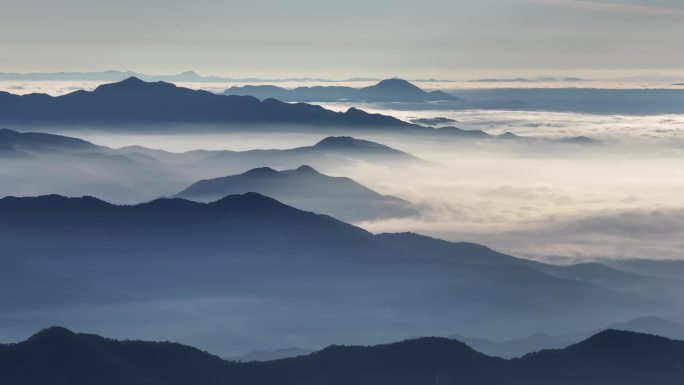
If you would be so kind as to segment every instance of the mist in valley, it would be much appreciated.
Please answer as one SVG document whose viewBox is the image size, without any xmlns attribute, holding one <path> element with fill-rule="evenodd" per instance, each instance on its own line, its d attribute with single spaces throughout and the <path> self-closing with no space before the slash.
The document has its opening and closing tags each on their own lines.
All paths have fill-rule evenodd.
<svg viewBox="0 0 684 385">
<path fill-rule="evenodd" d="M 16 168 L 5 162 L 1 178 L 25 183 L 3 183 L 3 195 L 31 195 L 58 193 L 72 196 L 93 195 L 118 203 L 134 203 L 176 194 L 196 181 L 244 173 L 250 169 L 268 166 L 280 171 L 306 165 L 328 175 L 348 177 L 380 193 L 405 199 L 421 207 L 420 214 L 400 219 L 356 222 L 372 232 L 413 231 L 455 241 L 477 242 L 511 254 L 537 259 L 577 261 L 617 258 L 677 259 L 682 245 L 682 201 L 680 192 L 684 186 L 684 163 L 678 139 L 663 135 L 648 139 L 632 132 L 644 122 L 625 123 L 618 139 L 595 134 L 596 143 L 566 143 L 556 139 L 587 134 L 590 117 L 568 115 L 562 134 L 531 136 L 521 133 L 525 140 L 438 139 L 417 135 L 396 135 L 366 131 L 263 133 L 246 132 L 182 134 L 178 133 L 141 135 L 99 130 L 54 130 L 114 149 L 110 158 L 86 163 L 54 156 L 29 167 L 21 167 L 21 162 L 31 165 L 36 160 L 16 160 Z M 256 149 L 284 150 L 312 146 L 330 135 L 346 135 L 379 143 L 417 157 L 416 162 L 372 161 L 368 159 L 304 155 L 295 157 L 264 154 L 246 157 L 207 156 L 194 150 L 245 151 Z M 512 130 L 504 121 L 521 120 L 519 112 L 512 115 L 487 132 Z M 131 145 L 167 151 L 172 154 L 143 153 Z M 650 131 L 660 132 L 673 123 L 667 121 Z M 126 156 L 139 165 L 133 168 L 119 157 Z M 538 121 L 537 115 L 527 117 L 527 122 Z M 653 124 L 666 117 L 650 117 Z"/>
<path fill-rule="evenodd" d="M 382 343 L 422 335 L 454 335 L 502 340 L 519 338 L 540 332 L 559 335 L 597 330 L 613 323 L 650 315 L 683 321 L 681 278 L 647 260 L 679 259 L 684 231 L 684 203 L 680 197 L 684 182 L 681 115 L 591 115 L 574 112 L 409 109 L 403 104 L 337 104 L 323 105 L 343 112 L 352 106 L 435 127 L 455 126 L 499 136 L 438 135 L 432 130 L 399 133 L 384 129 L 255 125 L 186 124 L 79 126 L 40 125 L 12 127 L 4 133 L 8 141 L 0 155 L 0 195 L 26 197 L 55 194 L 73 197 L 92 196 L 117 205 L 133 205 L 176 196 L 206 202 L 257 188 L 299 209 L 332 215 L 376 234 L 413 232 L 449 241 L 476 243 L 509 255 L 558 265 L 585 264 L 566 268 L 520 261 L 525 267 L 475 267 L 457 257 L 468 244 L 441 245 L 438 240 L 405 240 L 427 245 L 416 254 L 433 258 L 453 246 L 456 254 L 425 264 L 420 258 L 392 268 L 334 275 L 306 258 L 285 252 L 244 249 L 223 261 L 209 245 L 198 244 L 189 255 L 180 248 L 166 254 L 153 248 L 146 255 L 135 242 L 122 246 L 139 273 L 116 274 L 124 269 L 103 250 L 88 248 L 90 243 L 55 245 L 53 255 L 90 255 L 94 260 L 74 266 L 43 259 L 39 250 L 18 265 L 10 258 L 1 261 L 7 271 L 36 274 L 47 284 L 95 293 L 63 302 L 59 289 L 54 300 L 42 303 L 28 290 L 24 307 L 8 301 L 0 319 L 4 341 L 20 340 L 48 322 L 122 338 L 172 339 L 226 355 L 237 355 L 253 349 L 275 349 L 292 346 L 316 349 L 332 343 L 357 344 Z M 311 190 L 312 195 L 361 194 L 353 199 L 336 198 L 339 204 L 301 196 L 301 191 L 276 181 L 301 172 L 314 174 L 327 188 Z M 233 176 L 234 184 L 203 197 L 181 194 L 197 182 Z M 281 259 L 299 261 L 302 270 L 290 276 L 258 270 L 258 266 L 280 266 Z M 42 137 L 39 145 L 22 139 L 20 131 L 38 131 L 87 141 Z M 407 208 L 398 214 L 384 205 L 369 206 L 369 199 L 395 199 Z M 630 273 L 606 271 L 587 262 L 600 261 Z M 162 254 L 180 264 L 157 269 Z M 154 272 L 155 280 L 143 285 L 145 272 Z M 187 274 L 188 284 L 178 286 L 172 282 Z M 256 258 L 253 265 L 241 266 L 240 258 Z M 222 276 L 206 276 L 206 265 Z M 301 273 L 307 285 L 293 284 Z M 197 329 L 180 331 L 185 324 L 197 325 Z M 187 266 L 189 256 L 203 263 Z M 21 255 L 22 242 L 14 246 Z M 203 276 L 201 285 L 191 280 Z"/>
</svg>

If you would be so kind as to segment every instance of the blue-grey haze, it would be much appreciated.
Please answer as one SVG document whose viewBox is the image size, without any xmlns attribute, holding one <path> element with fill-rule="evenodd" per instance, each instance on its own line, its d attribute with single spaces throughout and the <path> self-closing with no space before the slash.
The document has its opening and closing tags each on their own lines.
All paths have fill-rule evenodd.
<svg viewBox="0 0 684 385">
<path fill-rule="evenodd" d="M 103 1 L 69 0 L 3 0 L 0 16 L 0 71 L 62 71 L 125 69 L 153 72 L 174 72 L 191 69 L 214 74 L 257 76 L 378 76 L 475 78 L 492 74 L 511 75 L 563 73 L 581 76 L 609 76 L 621 73 L 671 73 L 679 71 L 684 64 L 684 52 L 679 48 L 684 30 L 684 4 L 677 0 L 616 0 L 586 1 L 564 0 L 435 0 L 413 1 L 310 0 L 198 1 L 139 0 Z"/>
</svg>

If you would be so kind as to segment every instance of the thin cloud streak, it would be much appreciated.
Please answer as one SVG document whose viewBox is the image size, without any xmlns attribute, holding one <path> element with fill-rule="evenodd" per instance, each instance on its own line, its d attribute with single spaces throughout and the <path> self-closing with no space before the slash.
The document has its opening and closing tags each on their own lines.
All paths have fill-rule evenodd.
<svg viewBox="0 0 684 385">
<path fill-rule="evenodd" d="M 575 0 L 531 0 L 532 2 L 540 4 L 574 9 L 626 13 L 652 15 L 675 16 L 684 16 L 684 10 L 669 8 L 621 4 L 597 2 L 593 1 Z"/>
</svg>

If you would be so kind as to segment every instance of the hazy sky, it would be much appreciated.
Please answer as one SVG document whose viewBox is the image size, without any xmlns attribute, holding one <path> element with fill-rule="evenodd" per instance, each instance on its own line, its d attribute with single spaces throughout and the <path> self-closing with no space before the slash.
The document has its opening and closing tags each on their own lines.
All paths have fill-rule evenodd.
<svg viewBox="0 0 684 385">
<path fill-rule="evenodd" d="M 486 76 L 566 75 L 609 77 L 637 74 L 676 74 L 684 72 L 684 51 L 680 48 L 684 29 L 684 2 L 680 0 L 426 0 L 416 1 L 394 0 L 199 0 L 193 1 L 163 0 L 0 0 L 0 72 L 105 70 L 114 69 L 167 73 L 192 69 L 202 73 L 236 76 L 280 77 L 285 76 L 376 76 L 435 77 L 459 79 Z"/>
</svg>

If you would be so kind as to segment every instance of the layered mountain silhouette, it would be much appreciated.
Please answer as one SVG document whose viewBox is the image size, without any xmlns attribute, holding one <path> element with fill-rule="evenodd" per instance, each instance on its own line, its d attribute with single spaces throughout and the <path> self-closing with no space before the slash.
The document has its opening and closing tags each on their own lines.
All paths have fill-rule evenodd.
<svg viewBox="0 0 684 385">
<path fill-rule="evenodd" d="M 684 342 L 651 335 L 623 331 L 607 330 L 579 343 L 560 350 L 550 350 L 530 354 L 516 361 L 519 378 L 525 378 L 525 383 L 534 384 L 562 383 L 601 384 L 676 384 L 684 371 L 684 366 L 681 361 Z"/>
<path fill-rule="evenodd" d="M 235 86 L 223 92 L 227 95 L 243 95 L 253 96 L 262 100 L 272 98 L 284 101 L 295 102 L 332 102 L 345 101 L 368 102 L 417 102 L 451 100 L 455 101 L 456 97 L 441 91 L 434 91 L 428 92 L 403 79 L 385 79 L 374 85 L 362 88 L 356 88 L 341 86 L 325 86 L 303 87 L 288 89 L 271 85 L 259 85 Z"/>
<path fill-rule="evenodd" d="M 358 221 L 385 218 L 410 216 L 418 213 L 418 209 L 409 202 L 392 196 L 382 195 L 348 178 L 327 176 L 308 166 L 302 166 L 293 170 L 277 171 L 269 167 L 257 168 L 238 175 L 199 181 L 176 195 L 177 197 L 206 202 L 214 201 L 228 195 L 241 194 L 255 192 L 275 198 L 284 203 L 301 209 L 328 214 L 345 221 Z"/>
<path fill-rule="evenodd" d="M 684 377 L 684 342 L 645 334 L 608 330 L 562 350 L 549 350 L 531 354 L 520 359 L 506 360 L 481 354 L 459 341 L 441 338 L 421 338 L 383 345 L 367 346 L 332 346 L 305 356 L 266 362 L 228 362 L 210 354 L 187 346 L 167 342 L 119 341 L 88 334 L 77 334 L 63 328 L 51 327 L 15 345 L 0 345 L 0 382 L 16 385 L 52 384 L 61 385 L 119 384 L 136 385 L 161 384 L 168 385 L 198 383 L 210 385 L 237 384 L 251 385 L 282 384 L 312 385 L 317 384 L 345 385 L 350 384 L 368 385 L 383 384 L 412 385 L 428 384 L 555 385 L 567 384 L 610 385 L 635 385 L 640 384 L 675 385 Z"/>
<path fill-rule="evenodd" d="M 458 335 L 451 335 L 450 338 L 457 339 L 466 343 L 475 349 L 488 355 L 506 358 L 521 357 L 527 354 L 543 350 L 564 348 L 588 338 L 593 335 L 601 332 L 601 330 L 589 332 L 579 332 L 551 335 L 543 333 L 536 333 L 525 338 L 515 339 L 504 341 L 492 341 L 487 339 L 466 337 Z M 614 323 L 602 330 L 620 330 L 651 334 L 673 339 L 684 340 L 684 325 L 656 317 L 641 317 L 630 321 Z"/>
<path fill-rule="evenodd" d="M 22 132 L 6 129 L 0 129 L 0 149 L 0 157 L 6 160 L 5 167 L 0 175 L 0 196 L 13 195 L 29 195 L 55 193 L 70 195 L 96 195 L 120 202 L 145 201 L 176 190 L 190 182 L 183 179 L 176 181 L 179 177 L 179 170 L 154 158 L 140 154 L 130 154 L 75 138 L 66 136 L 34 132 Z"/>
<path fill-rule="evenodd" d="M 292 347 L 294 348 L 288 348 L 278 349 L 271 351 L 253 351 L 243 355 L 223 358 L 227 361 L 248 362 L 258 362 L 273 361 L 288 358 L 298 357 L 308 355 L 315 352 L 316 350 Z"/>
<path fill-rule="evenodd" d="M 614 323 L 607 327 L 607 329 L 623 330 L 658 335 L 673 339 L 684 340 L 684 325 L 679 323 L 656 317 L 641 317 L 636 319 L 625 322 L 620 322 Z"/>
<path fill-rule="evenodd" d="M 239 151 L 191 151 L 183 153 L 176 153 L 136 146 L 115 149 L 97 145 L 77 138 L 51 134 L 0 129 L 0 158 L 8 162 L 0 177 L 0 196 L 11 195 L 38 195 L 55 193 L 72 196 L 91 195 L 119 203 L 140 202 L 176 193 L 198 180 L 237 173 L 256 167 L 265 166 L 280 169 L 298 167 L 304 163 L 326 172 L 336 172 L 361 162 L 388 167 L 404 167 L 425 162 L 411 155 L 378 143 L 347 137 L 327 137 L 312 145 L 290 149 Z"/>
<path fill-rule="evenodd" d="M 91 91 L 77 91 L 66 95 L 54 97 L 44 94 L 14 95 L 0 91 L 0 124 L 89 124 L 100 125 L 155 124 L 177 123 L 238 124 L 308 125 L 359 128 L 409 128 L 416 129 L 421 127 L 387 116 L 376 114 L 369 114 L 354 108 L 342 113 L 334 112 L 315 105 L 301 104 L 291 104 L 272 99 L 261 101 L 254 97 L 217 95 L 206 91 L 187 89 L 163 82 L 145 82 L 132 76 L 120 82 L 102 85 Z"/>
<path fill-rule="evenodd" d="M 96 151 L 102 148 L 91 143 L 77 138 L 51 134 L 34 132 L 18 132 L 13 130 L 0 128 L 0 146 L 11 147 L 17 150 L 34 152 L 43 151 Z"/>
<path fill-rule="evenodd" d="M 378 143 L 346 136 L 331 136 L 323 139 L 313 145 L 287 149 L 262 149 L 243 151 L 194 151 L 179 155 L 155 151 L 141 151 L 147 155 L 173 162 L 184 159 L 201 168 L 218 172 L 222 169 L 237 171 L 263 166 L 279 169 L 286 169 L 295 168 L 305 164 L 320 170 L 332 170 L 355 165 L 361 162 L 394 167 L 404 167 L 424 163 L 424 161 L 405 152 Z M 139 148 L 134 148 L 133 152 L 141 152 Z M 125 152 L 129 149 L 121 149 Z"/>
<path fill-rule="evenodd" d="M 129 155 L 142 155 L 162 161 L 167 161 L 175 164 L 198 161 L 204 158 L 210 158 L 218 156 L 236 158 L 231 160 L 239 161 L 241 157 L 252 159 L 257 157 L 270 158 L 295 158 L 301 161 L 310 155 L 333 156 L 337 158 L 344 158 L 370 162 L 383 160 L 409 162 L 419 159 L 409 154 L 379 143 L 355 138 L 348 136 L 330 136 L 323 139 L 313 145 L 284 150 L 267 149 L 263 150 L 234 151 L 222 150 L 199 150 L 182 153 L 176 153 L 137 146 L 128 146 L 117 150 L 103 146 L 99 146 L 87 141 L 72 137 L 54 134 L 37 132 L 23 132 L 7 129 L 0 129 L 0 145 L 8 151 L 12 150 L 25 151 L 35 155 L 46 153 L 95 153 L 124 156 Z"/>
<path fill-rule="evenodd" d="M 207 204 L 180 199 L 161 199 L 133 206 L 113 205 L 92 197 L 72 198 L 57 196 L 0 199 L 0 242 L 3 246 L 3 262 L 22 266 L 23 274 L 0 269 L 0 282 L 20 280 L 36 270 L 47 277 L 33 282 L 31 289 L 21 293 L 21 301 L 10 300 L 17 293 L 6 291 L 0 305 L 2 311 L 34 310 L 77 304 L 117 302 L 119 307 L 139 301 L 231 296 L 247 298 L 255 302 L 234 317 L 255 323 L 267 314 L 277 318 L 279 310 L 271 303 L 287 303 L 289 317 L 300 327 L 314 327 L 334 339 L 337 334 L 365 329 L 374 332 L 373 325 L 384 325 L 378 319 L 409 325 L 404 333 L 420 328 L 444 335 L 446 330 L 463 330 L 476 335 L 492 331 L 481 327 L 501 322 L 518 335 L 537 327 L 534 322 L 553 323 L 558 329 L 567 329 L 591 313 L 596 322 L 618 317 L 628 319 L 655 306 L 668 309 L 671 303 L 646 300 L 640 294 L 611 288 L 613 280 L 622 283 L 620 271 L 598 271 L 604 278 L 567 267 L 547 265 L 509 256 L 475 244 L 453 243 L 408 233 L 376 235 L 330 217 L 302 211 L 255 193 L 232 195 Z M 60 292 L 63 281 L 97 290 L 73 290 L 47 300 L 42 293 Z M 80 311 L 93 315 L 87 307 L 70 309 L 70 314 L 77 316 Z M 571 278 L 563 278 L 560 270 L 572 271 Z M 311 307 L 322 309 L 321 313 L 311 314 Z M 517 325 L 506 319 L 521 320 Z"/>
</svg>

